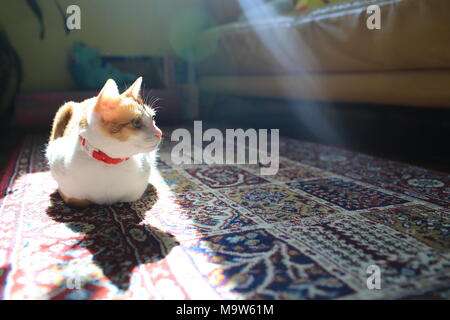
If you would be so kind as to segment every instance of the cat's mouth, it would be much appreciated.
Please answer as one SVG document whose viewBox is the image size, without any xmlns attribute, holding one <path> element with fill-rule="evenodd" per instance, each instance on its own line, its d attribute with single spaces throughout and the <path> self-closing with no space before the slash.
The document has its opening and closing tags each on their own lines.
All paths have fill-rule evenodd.
<svg viewBox="0 0 450 320">
<path fill-rule="evenodd" d="M 158 141 L 154 141 L 142 144 L 137 145 L 138 148 L 144 152 L 150 152 L 156 150 L 159 145 L 161 141 L 162 140 L 156 140 Z"/>
</svg>

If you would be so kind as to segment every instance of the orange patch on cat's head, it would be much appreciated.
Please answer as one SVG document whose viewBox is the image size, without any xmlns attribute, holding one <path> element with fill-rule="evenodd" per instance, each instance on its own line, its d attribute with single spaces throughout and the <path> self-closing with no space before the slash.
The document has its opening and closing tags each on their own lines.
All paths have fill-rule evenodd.
<svg viewBox="0 0 450 320">
<path fill-rule="evenodd" d="M 138 135 L 140 130 L 133 125 L 133 121 L 142 121 L 143 116 L 142 111 L 143 107 L 134 96 L 138 96 L 139 91 L 137 91 L 135 85 L 140 78 L 121 96 L 113 79 L 108 80 L 98 96 L 94 111 L 100 115 L 101 119 L 100 126 L 103 131 L 110 136 L 121 141 L 126 141 L 132 136 Z"/>
<path fill-rule="evenodd" d="M 100 125 L 103 131 L 112 137 L 121 141 L 126 141 L 132 136 L 139 135 L 140 129 L 133 126 L 132 122 L 137 120 L 138 121 L 142 121 L 143 116 L 140 110 L 140 106 L 136 103 L 131 103 L 129 104 L 120 104 L 113 112 L 109 113 L 107 118 L 102 118 Z"/>
</svg>

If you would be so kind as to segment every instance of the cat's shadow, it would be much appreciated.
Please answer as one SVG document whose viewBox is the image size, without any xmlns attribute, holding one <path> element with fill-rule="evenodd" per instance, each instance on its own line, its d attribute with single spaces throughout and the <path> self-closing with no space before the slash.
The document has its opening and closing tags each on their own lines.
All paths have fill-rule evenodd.
<svg viewBox="0 0 450 320">
<path fill-rule="evenodd" d="M 102 271 L 105 276 L 117 287 L 122 290 L 127 290 L 130 285 L 131 274 L 136 267 L 142 264 L 153 262 L 163 259 L 173 248 L 179 244 L 173 236 L 152 226 L 144 224 L 143 218 L 146 212 L 151 209 L 157 200 L 156 190 L 153 186 L 149 185 L 142 198 L 134 203 L 120 203 L 109 206 L 94 205 L 86 208 L 80 209 L 67 206 L 56 191 L 50 197 L 50 205 L 47 209 L 46 213 L 52 220 L 63 223 L 72 230 L 83 235 L 77 244 L 66 249 L 77 251 L 86 248 L 92 255 L 92 260 Z M 82 277 L 78 280 L 83 284 L 84 279 Z"/>
</svg>

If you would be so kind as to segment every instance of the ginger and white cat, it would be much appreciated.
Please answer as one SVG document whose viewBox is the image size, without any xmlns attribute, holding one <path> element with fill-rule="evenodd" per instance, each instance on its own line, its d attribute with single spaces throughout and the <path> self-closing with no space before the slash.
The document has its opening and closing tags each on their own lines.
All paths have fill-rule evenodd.
<svg viewBox="0 0 450 320">
<path fill-rule="evenodd" d="M 142 81 L 141 77 L 127 90 L 120 95 L 115 80 L 109 79 L 97 97 L 91 98 L 79 103 L 69 102 L 60 107 L 55 117 L 46 153 L 51 173 L 58 184 L 58 191 L 65 202 L 70 205 L 82 207 L 92 203 L 99 204 L 110 204 L 118 202 L 129 202 L 137 200 L 141 197 L 147 187 L 151 169 L 155 157 L 156 149 L 162 137 L 162 132 L 154 123 L 155 112 L 148 106 L 144 104 L 140 96 L 140 88 Z"/>
</svg>

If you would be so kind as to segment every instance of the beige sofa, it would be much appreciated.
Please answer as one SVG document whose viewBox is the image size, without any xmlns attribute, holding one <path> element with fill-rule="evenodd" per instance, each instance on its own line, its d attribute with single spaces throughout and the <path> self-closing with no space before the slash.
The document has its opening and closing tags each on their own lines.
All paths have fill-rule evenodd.
<svg viewBox="0 0 450 320">
<path fill-rule="evenodd" d="M 196 45 L 199 62 L 197 66 L 200 87 L 203 92 L 259 97 L 288 98 L 322 101 L 356 102 L 416 106 L 450 107 L 450 0 L 377 0 L 373 1 L 359 1 L 330 6 L 307 13 L 294 13 L 253 21 L 231 22 L 215 26 L 201 33 Z M 381 10 L 381 30 L 369 30 L 365 24 L 369 15 L 366 11 L 370 4 L 377 4 Z M 236 7 L 236 0 L 227 0 L 229 5 Z M 216 9 L 215 15 L 225 12 Z"/>
</svg>

